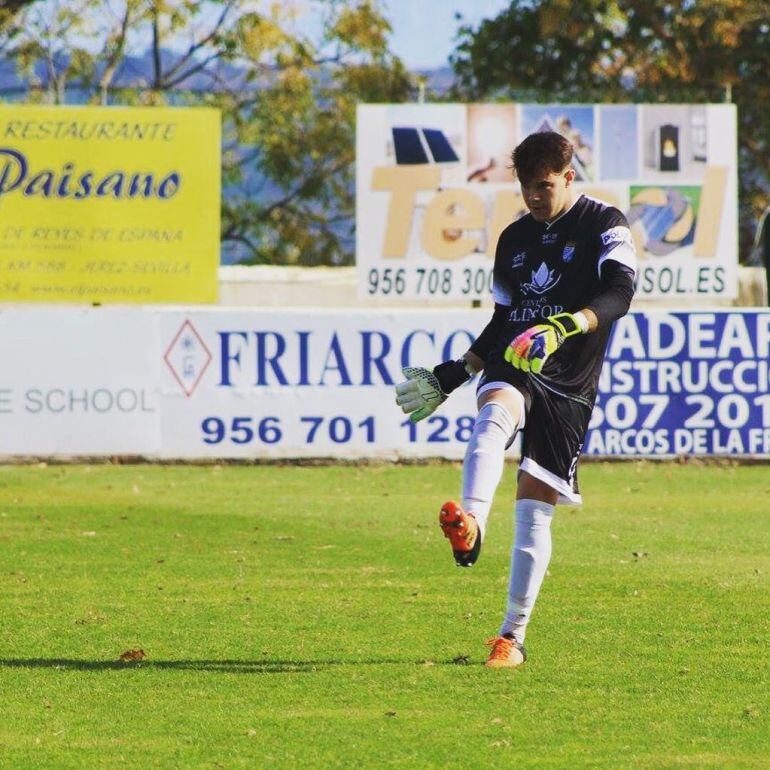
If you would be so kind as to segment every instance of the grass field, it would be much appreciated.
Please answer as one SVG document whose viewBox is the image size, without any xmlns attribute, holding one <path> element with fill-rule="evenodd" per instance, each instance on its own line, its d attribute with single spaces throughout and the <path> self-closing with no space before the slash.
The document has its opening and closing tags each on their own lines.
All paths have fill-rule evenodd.
<svg viewBox="0 0 770 770">
<path fill-rule="evenodd" d="M 590 463 L 582 469 L 583 508 L 558 508 L 554 522 L 554 557 L 526 640 L 531 660 L 519 671 L 486 670 L 484 640 L 497 632 L 505 598 L 515 476 L 511 467 L 497 496 L 482 559 L 472 570 L 457 570 L 435 521 L 439 503 L 458 492 L 458 466 L 284 467 L 96 466 L 0 467 L 0 767 L 58 767 L 263 767 L 752 768 L 770 768 L 770 664 L 770 467 Z M 146 652 L 143 662 L 122 664 L 120 654 L 136 647 Z"/>
</svg>

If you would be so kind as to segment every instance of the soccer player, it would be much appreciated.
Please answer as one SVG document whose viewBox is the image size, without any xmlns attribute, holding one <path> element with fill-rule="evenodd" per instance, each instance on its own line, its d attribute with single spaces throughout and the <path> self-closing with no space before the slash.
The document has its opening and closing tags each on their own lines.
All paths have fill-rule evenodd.
<svg viewBox="0 0 770 770">
<path fill-rule="evenodd" d="M 458 566 L 469 567 L 478 560 L 493 497 L 504 468 L 504 453 L 520 429 L 524 432 L 515 508 L 515 535 L 512 549 L 507 608 L 498 636 L 491 640 L 487 666 L 515 668 L 527 659 L 524 644 L 526 629 L 551 556 L 551 522 L 556 503 L 581 504 L 576 470 L 597 392 L 598 381 L 612 324 L 627 312 L 634 292 L 636 256 L 627 220 L 618 209 L 575 191 L 571 143 L 556 131 L 530 134 L 514 149 L 512 160 L 529 213 L 505 228 L 496 247 L 493 278 L 494 311 L 491 320 L 461 359 L 438 364 L 432 371 L 417 367 L 404 368 L 406 381 L 396 386 L 397 402 L 414 423 L 430 415 L 449 394 L 483 369 L 477 390 L 478 413 L 462 466 L 462 505 L 449 501 L 440 508 L 439 522 Z"/>
</svg>

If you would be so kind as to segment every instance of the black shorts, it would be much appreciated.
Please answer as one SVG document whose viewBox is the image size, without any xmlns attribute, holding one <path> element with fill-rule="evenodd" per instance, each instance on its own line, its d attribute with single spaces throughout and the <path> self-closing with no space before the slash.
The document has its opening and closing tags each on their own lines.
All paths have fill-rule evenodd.
<svg viewBox="0 0 770 770">
<path fill-rule="evenodd" d="M 592 412 L 592 405 L 587 399 L 560 391 L 558 385 L 516 369 L 506 362 L 492 362 L 484 370 L 478 387 L 495 382 L 509 383 L 522 394 L 525 405 L 526 420 L 523 433 L 521 469 L 549 485 L 559 493 L 559 502 L 577 504 L 582 502 L 577 480 L 577 466 Z"/>
</svg>

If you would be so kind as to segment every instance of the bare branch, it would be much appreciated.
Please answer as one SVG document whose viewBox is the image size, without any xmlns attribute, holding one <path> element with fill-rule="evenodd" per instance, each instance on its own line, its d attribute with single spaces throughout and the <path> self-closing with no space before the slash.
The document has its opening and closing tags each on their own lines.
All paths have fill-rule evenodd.
<svg viewBox="0 0 770 770">
<path fill-rule="evenodd" d="M 221 51 L 215 51 L 206 58 L 194 66 L 178 75 L 176 78 L 169 79 L 168 73 L 163 81 L 162 86 L 165 89 L 172 89 L 194 75 L 203 70 L 213 61 L 221 56 Z"/>
<path fill-rule="evenodd" d="M 298 198 L 303 196 L 314 181 L 312 177 L 305 180 L 292 191 L 288 193 L 283 197 L 264 209 L 260 214 L 260 218 L 264 219 L 268 218 L 273 211 L 280 208 L 287 208 Z M 352 163 L 351 159 L 344 158 L 339 160 L 328 169 L 321 169 L 320 173 L 326 178 L 333 176 L 341 171 Z"/>
<path fill-rule="evenodd" d="M 232 9 L 238 4 L 239 0 L 228 0 L 225 4 L 221 13 L 214 26 L 207 35 L 191 45 L 185 53 L 169 71 L 165 75 L 164 79 L 166 83 L 177 83 L 182 82 L 191 74 L 200 70 L 201 68 L 197 66 L 191 71 L 181 76 L 175 77 L 194 57 L 199 50 L 210 43 L 216 36 L 225 23 L 227 17 Z M 213 60 L 209 56 L 208 61 Z M 220 51 L 217 55 L 221 55 Z"/>
<path fill-rule="evenodd" d="M 152 10 L 152 30 L 153 34 L 152 41 L 153 77 L 152 89 L 160 90 L 161 86 L 161 79 L 162 75 L 161 70 L 160 41 L 160 31 L 157 4 L 153 3 Z"/>
<path fill-rule="evenodd" d="M 102 105 L 107 103 L 107 95 L 109 87 L 113 79 L 118 66 L 122 59 L 125 51 L 126 36 L 131 18 L 131 7 L 130 3 L 126 3 L 126 9 L 121 22 L 117 38 L 114 47 L 108 56 L 105 64 L 105 68 L 100 79 L 99 84 Z"/>
</svg>

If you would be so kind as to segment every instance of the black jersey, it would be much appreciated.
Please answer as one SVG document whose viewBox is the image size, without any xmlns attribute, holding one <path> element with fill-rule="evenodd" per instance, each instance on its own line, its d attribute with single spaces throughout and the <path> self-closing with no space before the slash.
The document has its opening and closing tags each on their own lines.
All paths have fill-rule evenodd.
<svg viewBox="0 0 770 770">
<path fill-rule="evenodd" d="M 559 312 L 574 312 L 590 306 L 592 301 L 604 292 L 603 271 L 607 262 L 636 272 L 635 252 L 627 220 L 620 210 L 583 194 L 563 215 L 549 223 L 538 222 L 529 213 L 508 226 L 502 233 L 498 242 L 494 266 L 493 297 L 498 308 L 505 306 L 506 320 L 496 343 L 491 346 L 487 363 L 500 362 L 507 345 L 521 332 Z M 601 325 L 594 333 L 570 337 L 547 361 L 538 379 L 560 392 L 593 402 L 612 324 Z"/>
</svg>

